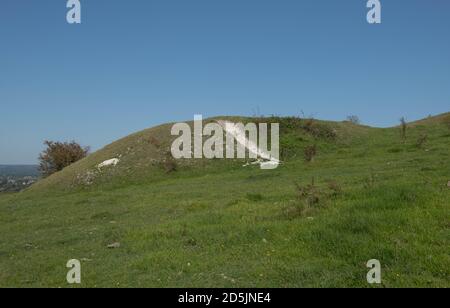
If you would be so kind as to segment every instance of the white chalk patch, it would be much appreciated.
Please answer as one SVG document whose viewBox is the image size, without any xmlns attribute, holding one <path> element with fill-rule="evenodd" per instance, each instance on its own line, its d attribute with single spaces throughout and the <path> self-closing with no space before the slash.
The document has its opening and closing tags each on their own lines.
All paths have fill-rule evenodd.
<svg viewBox="0 0 450 308">
<path fill-rule="evenodd" d="M 271 161 L 261 162 L 260 165 L 262 169 L 274 169 L 278 167 L 280 163 L 278 160 L 269 160 Z"/>
<path fill-rule="evenodd" d="M 260 149 L 256 143 L 248 139 L 245 132 L 233 123 L 226 121 L 219 120 L 217 123 L 222 126 L 226 133 L 230 135 L 235 139 L 237 143 L 241 145 L 249 151 L 249 153 L 255 154 L 261 158 L 254 162 L 243 165 L 244 168 L 250 165 L 254 165 L 258 164 L 264 169 L 269 169 L 276 168 L 280 164 L 279 160 L 275 158 L 269 153 Z"/>
<path fill-rule="evenodd" d="M 111 166 L 116 166 L 120 161 L 119 159 L 115 158 L 113 159 L 107 160 L 97 166 L 99 169 L 104 167 Z"/>
</svg>

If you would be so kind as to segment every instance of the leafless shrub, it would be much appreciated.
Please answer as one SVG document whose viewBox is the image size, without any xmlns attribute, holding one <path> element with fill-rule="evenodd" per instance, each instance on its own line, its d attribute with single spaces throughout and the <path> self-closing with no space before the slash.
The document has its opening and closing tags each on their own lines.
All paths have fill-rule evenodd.
<svg viewBox="0 0 450 308">
<path fill-rule="evenodd" d="M 178 167 L 178 165 L 176 161 L 171 154 L 170 150 L 169 152 L 166 153 L 165 156 L 162 161 L 161 164 L 162 167 L 166 173 L 171 173 L 177 171 Z"/>
<path fill-rule="evenodd" d="M 315 180 L 313 177 L 310 185 L 303 186 L 299 184 L 296 184 L 297 192 L 297 198 L 300 202 L 304 203 L 307 207 L 311 207 L 318 204 L 320 201 L 320 193 L 318 188 L 315 184 Z"/>
<path fill-rule="evenodd" d="M 304 120 L 303 128 L 307 131 L 312 131 L 315 124 L 315 122 L 314 118 L 309 118 Z"/>
<path fill-rule="evenodd" d="M 311 146 L 307 146 L 304 150 L 304 155 L 305 161 L 310 162 L 312 162 L 317 154 L 317 146 L 315 145 L 309 145 Z"/>
<path fill-rule="evenodd" d="M 283 213 L 287 218 L 292 219 L 299 217 L 304 216 L 312 212 L 319 205 L 320 201 L 320 192 L 318 188 L 315 184 L 314 178 L 313 177 L 311 184 L 305 186 L 295 183 L 296 191 L 296 199 L 293 204 L 284 209 Z"/>
<path fill-rule="evenodd" d="M 340 185 L 335 181 L 328 181 L 328 187 L 329 191 L 325 189 L 321 189 L 315 182 L 315 178 L 313 177 L 310 184 L 302 185 L 295 183 L 296 193 L 296 199 L 294 203 L 284 209 L 284 215 L 290 219 L 294 219 L 295 218 L 312 214 L 322 206 L 326 204 L 328 199 L 336 197 L 342 193 L 342 189 Z"/>
<path fill-rule="evenodd" d="M 426 134 L 424 134 L 420 136 L 417 140 L 416 144 L 417 148 L 422 149 L 425 144 L 426 144 L 428 140 L 428 135 Z"/>
<path fill-rule="evenodd" d="M 407 136 L 407 123 L 405 117 L 402 117 L 400 120 L 400 122 L 401 136 L 403 140 L 406 140 Z"/>
<path fill-rule="evenodd" d="M 329 181 L 328 182 L 328 187 L 331 192 L 331 196 L 335 197 L 341 194 L 342 192 L 342 188 L 338 182 L 333 180 Z"/>
<path fill-rule="evenodd" d="M 151 144 L 157 148 L 160 148 L 161 147 L 161 143 L 156 137 L 152 136 L 150 136 L 149 139 L 150 144 Z"/>
<path fill-rule="evenodd" d="M 337 135 L 336 131 L 327 125 L 317 122 L 312 119 L 307 119 L 303 127 L 303 129 L 315 138 L 333 139 L 331 140 L 337 139 Z"/>
</svg>

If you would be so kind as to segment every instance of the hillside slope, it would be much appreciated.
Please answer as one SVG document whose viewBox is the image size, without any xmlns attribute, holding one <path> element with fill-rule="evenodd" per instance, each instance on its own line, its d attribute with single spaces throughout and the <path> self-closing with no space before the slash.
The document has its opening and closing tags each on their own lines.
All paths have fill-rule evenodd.
<svg viewBox="0 0 450 308">
<path fill-rule="evenodd" d="M 140 287 L 347 287 L 351 286 L 366 287 L 366 262 L 371 259 L 380 259 L 383 271 L 383 286 L 391 287 L 414 286 L 433 286 L 450 287 L 449 224 L 450 188 L 446 185 L 450 178 L 450 129 L 444 121 L 446 115 L 411 124 L 407 130 L 406 140 L 402 140 L 399 128 L 378 129 L 351 124 L 284 118 L 258 119 L 264 121 L 281 123 L 281 144 L 283 164 L 276 170 L 261 170 L 256 166 L 242 167 L 243 160 L 190 160 L 178 162 L 177 171 L 168 173 L 163 166 L 171 140 L 169 124 L 140 132 L 112 144 L 19 194 L 0 196 L 0 286 L 39 286 L 66 287 L 66 261 L 76 258 L 82 262 L 82 287 Z M 121 160 L 117 166 L 105 170 L 86 180 L 86 176 L 101 162 L 119 156 Z M 304 161 L 304 149 L 316 144 L 317 154 L 311 162 Z M 118 249 L 106 248 L 113 243 L 121 243 Z"/>
<path fill-rule="evenodd" d="M 51 189 L 70 190 L 101 186 L 129 184 L 131 182 L 142 183 L 142 181 L 157 180 L 167 178 L 167 173 L 164 167 L 164 162 L 171 159 L 170 148 L 172 142 L 176 137 L 170 135 L 172 124 L 165 124 L 136 133 L 117 141 L 90 155 L 86 158 L 43 180 L 33 187 L 33 191 Z M 205 120 L 203 125 L 220 120 L 246 123 L 250 121 L 255 121 L 271 123 L 279 122 L 281 126 L 281 144 L 282 152 L 302 152 L 302 146 L 309 144 L 317 144 L 329 148 L 330 146 L 334 147 L 342 143 L 348 143 L 374 129 L 345 122 L 341 123 L 326 122 L 314 120 L 310 128 L 305 128 L 311 121 L 294 118 L 261 118 L 257 119 L 237 117 L 220 117 Z M 196 172 L 217 172 L 217 169 L 229 171 L 229 167 L 240 168 L 247 160 L 222 161 L 200 160 L 180 160 L 177 167 L 183 171 Z M 98 165 L 105 161 L 116 158 L 121 162 L 113 168 L 103 168 L 99 170 Z M 188 122 L 189 126 L 193 127 L 193 121 Z M 325 135 L 332 134 L 331 138 Z M 287 160 L 292 159 L 287 155 Z M 325 136 L 320 136 L 321 132 Z"/>
</svg>

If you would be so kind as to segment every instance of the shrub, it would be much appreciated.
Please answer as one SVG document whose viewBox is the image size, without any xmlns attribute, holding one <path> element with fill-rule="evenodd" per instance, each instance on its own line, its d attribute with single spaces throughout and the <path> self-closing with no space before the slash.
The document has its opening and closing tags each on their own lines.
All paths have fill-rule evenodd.
<svg viewBox="0 0 450 308">
<path fill-rule="evenodd" d="M 331 196 L 334 197 L 336 197 L 342 193 L 342 188 L 339 184 L 339 183 L 333 180 L 328 182 L 328 187 L 331 192 Z"/>
<path fill-rule="evenodd" d="M 316 187 L 315 182 L 313 177 L 311 184 L 304 186 L 296 183 L 296 202 L 285 210 L 285 215 L 292 219 L 300 216 L 304 216 L 309 214 L 314 211 L 316 206 L 320 203 L 320 190 Z"/>
<path fill-rule="evenodd" d="M 268 123 L 279 123 L 280 127 L 280 131 L 284 132 L 297 130 L 302 128 L 303 122 L 299 117 L 292 116 L 290 117 L 283 117 L 272 115 L 272 116 L 265 118 L 259 117 L 254 119 L 255 124 Z M 270 129 L 270 124 L 269 127 Z"/>
<path fill-rule="evenodd" d="M 416 143 L 417 148 L 421 149 L 425 145 L 428 140 L 428 135 L 426 134 L 422 135 L 418 138 L 418 139 Z"/>
<path fill-rule="evenodd" d="M 317 153 L 317 146 L 315 145 L 309 145 L 311 146 L 307 146 L 304 150 L 304 157 L 307 162 L 312 162 Z"/>
<path fill-rule="evenodd" d="M 313 128 L 315 124 L 314 118 L 310 118 L 305 120 L 303 125 L 302 128 L 307 131 L 309 132 L 313 131 Z"/>
<path fill-rule="evenodd" d="M 336 139 L 337 135 L 336 131 L 330 127 L 329 126 L 311 121 L 308 120 L 305 125 L 304 128 L 307 132 L 315 138 L 332 139 L 332 140 Z"/>
<path fill-rule="evenodd" d="M 255 119 L 256 123 L 267 123 L 267 122 L 280 124 L 280 130 L 284 135 L 288 132 L 295 132 L 304 131 L 315 138 L 336 139 L 337 135 L 336 131 L 328 125 L 321 123 L 313 118 L 303 119 L 296 117 L 282 117 L 273 116 L 264 119 L 260 118 Z"/>
<path fill-rule="evenodd" d="M 315 184 L 315 180 L 313 177 L 310 185 L 302 186 L 300 184 L 296 184 L 297 192 L 297 199 L 301 202 L 308 207 L 311 207 L 318 204 L 320 200 L 320 193 L 318 189 Z"/>
<path fill-rule="evenodd" d="M 405 118 L 403 116 L 400 120 L 401 136 L 403 140 L 406 140 L 407 136 L 407 123 Z"/>
<path fill-rule="evenodd" d="M 351 115 L 347 117 L 347 121 L 352 123 L 356 125 L 359 125 L 361 123 L 359 117 L 355 115 Z"/>
<path fill-rule="evenodd" d="M 170 150 L 166 151 L 162 151 L 161 154 L 162 155 L 161 159 L 156 162 L 156 166 L 157 166 L 163 170 L 164 172 L 168 174 L 177 171 L 179 167 L 177 162 L 173 157 Z"/>
<path fill-rule="evenodd" d="M 325 206 L 330 198 L 335 198 L 339 196 L 342 192 L 342 188 L 337 182 L 332 180 L 328 181 L 328 189 L 331 191 L 327 191 L 324 189 L 320 189 L 320 187 L 315 185 L 315 178 L 313 177 L 310 184 L 306 185 L 302 185 L 295 183 L 296 191 L 296 199 L 295 203 L 285 209 L 284 210 L 284 215 L 291 219 L 301 216 L 310 215 L 317 211 L 320 207 Z"/>
<path fill-rule="evenodd" d="M 450 115 L 448 115 L 444 117 L 443 122 L 446 127 L 450 130 Z"/>
<path fill-rule="evenodd" d="M 160 148 L 161 147 L 161 143 L 156 137 L 152 136 L 150 136 L 149 139 L 150 144 L 151 144 L 157 148 Z"/>
<path fill-rule="evenodd" d="M 175 159 L 170 155 L 166 155 L 166 156 L 162 162 L 162 167 L 166 173 L 171 173 L 177 171 L 178 167 L 178 165 Z"/>
<path fill-rule="evenodd" d="M 87 156 L 89 152 L 89 147 L 83 147 L 74 141 L 70 142 L 61 142 L 45 141 L 44 144 L 47 148 L 39 155 L 39 160 L 40 162 L 39 169 L 43 177 L 47 177 L 59 171 L 83 158 Z"/>
<path fill-rule="evenodd" d="M 328 138 L 332 139 L 336 137 L 334 130 L 327 126 L 317 121 L 313 118 L 303 119 L 296 117 L 289 118 L 283 118 L 281 123 L 282 123 L 280 127 L 285 128 L 292 130 L 302 130 L 315 138 Z"/>
<path fill-rule="evenodd" d="M 164 169 L 166 173 L 169 173 L 177 171 L 178 166 L 174 160 L 165 160 L 163 164 Z"/>
</svg>

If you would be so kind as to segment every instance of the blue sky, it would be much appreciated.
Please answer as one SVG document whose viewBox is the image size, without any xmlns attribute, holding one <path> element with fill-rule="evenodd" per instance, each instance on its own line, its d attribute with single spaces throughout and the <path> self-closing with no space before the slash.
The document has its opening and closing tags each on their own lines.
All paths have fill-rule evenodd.
<svg viewBox="0 0 450 308">
<path fill-rule="evenodd" d="M 66 0 L 2 0 L 0 4 L 0 164 L 35 163 L 44 139 L 55 140 L 74 140 L 97 149 L 128 134 L 160 123 L 192 119 L 197 112 L 205 116 L 262 114 L 293 115 L 307 114 L 323 119 L 341 120 L 352 114 L 358 115 L 364 123 L 376 126 L 393 126 L 404 115 L 409 121 L 450 110 L 450 0 L 382 0 L 382 25 L 369 25 L 366 21 L 366 0 L 127 0 L 82 0 L 82 25 L 66 24 Z"/>
</svg>

